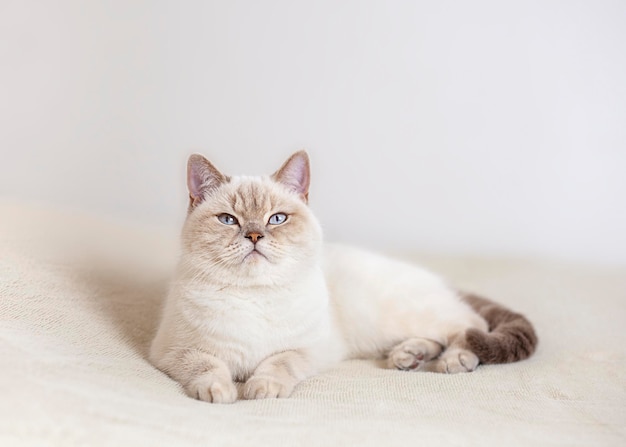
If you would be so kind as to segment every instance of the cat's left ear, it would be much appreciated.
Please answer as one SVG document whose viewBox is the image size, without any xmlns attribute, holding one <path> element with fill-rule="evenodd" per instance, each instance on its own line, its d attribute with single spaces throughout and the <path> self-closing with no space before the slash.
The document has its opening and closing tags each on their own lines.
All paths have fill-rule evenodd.
<svg viewBox="0 0 626 447">
<path fill-rule="evenodd" d="M 310 164 L 308 154 L 303 150 L 293 154 L 272 177 L 274 180 L 284 185 L 293 191 L 300 195 L 301 199 L 306 203 L 308 202 L 308 196 L 310 180 Z"/>
<path fill-rule="evenodd" d="M 194 154 L 189 157 L 187 168 L 187 182 L 190 198 L 189 211 L 205 200 L 207 194 L 217 187 L 228 179 L 204 157 L 199 154 Z"/>
</svg>

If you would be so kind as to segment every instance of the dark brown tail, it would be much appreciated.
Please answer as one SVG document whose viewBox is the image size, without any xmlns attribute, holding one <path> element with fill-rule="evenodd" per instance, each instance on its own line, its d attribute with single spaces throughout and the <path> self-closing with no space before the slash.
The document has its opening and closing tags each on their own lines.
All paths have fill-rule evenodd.
<svg viewBox="0 0 626 447">
<path fill-rule="evenodd" d="M 486 364 L 509 363 L 525 359 L 531 356 L 535 350 L 538 343 L 538 338 L 531 323 L 523 315 L 514 312 L 501 305 L 476 295 L 464 294 L 462 299 L 468 304 L 489 323 L 489 332 L 485 332 L 475 329 L 466 330 L 466 342 L 469 349 L 477 355 L 481 363 Z"/>
</svg>

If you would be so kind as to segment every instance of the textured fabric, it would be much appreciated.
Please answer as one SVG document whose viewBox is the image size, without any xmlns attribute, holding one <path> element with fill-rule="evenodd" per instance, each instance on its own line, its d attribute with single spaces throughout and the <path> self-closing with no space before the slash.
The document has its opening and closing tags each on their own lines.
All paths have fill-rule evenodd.
<svg viewBox="0 0 626 447">
<path fill-rule="evenodd" d="M 541 341 L 537 353 L 530 360 L 508 365 L 482 366 L 474 373 L 449 376 L 384 370 L 372 361 L 348 361 L 301 384 L 289 400 L 239 401 L 232 405 L 212 405 L 187 398 L 177 384 L 147 363 L 146 352 L 157 322 L 164 286 L 164 274 L 171 266 L 175 235 L 74 214 L 4 202 L 0 203 L 0 446 L 38 445 L 101 445 L 340 446 L 423 445 L 538 446 L 544 445 L 583 446 L 626 445 L 626 333 L 626 270 L 523 260 L 450 259 L 411 257 L 448 277 L 452 283 L 500 301 L 527 315 L 536 327 Z"/>
</svg>

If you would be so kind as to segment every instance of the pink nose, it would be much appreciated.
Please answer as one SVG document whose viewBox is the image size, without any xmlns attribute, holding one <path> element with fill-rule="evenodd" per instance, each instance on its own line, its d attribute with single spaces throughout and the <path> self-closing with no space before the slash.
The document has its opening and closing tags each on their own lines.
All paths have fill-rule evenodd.
<svg viewBox="0 0 626 447">
<path fill-rule="evenodd" d="M 256 244 L 258 240 L 264 237 L 263 235 L 257 232 L 249 232 L 245 237 L 250 240 L 254 243 Z"/>
</svg>

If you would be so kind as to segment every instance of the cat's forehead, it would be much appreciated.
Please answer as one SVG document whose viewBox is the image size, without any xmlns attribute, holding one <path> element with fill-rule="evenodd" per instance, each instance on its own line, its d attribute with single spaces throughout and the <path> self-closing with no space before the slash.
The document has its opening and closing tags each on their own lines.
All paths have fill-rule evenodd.
<svg viewBox="0 0 626 447">
<path fill-rule="evenodd" d="M 262 215 L 270 211 L 284 203 L 287 195 L 280 186 L 270 179 L 265 177 L 252 177 L 236 176 L 231 178 L 230 182 L 224 192 L 225 198 L 234 212 L 240 215 Z"/>
</svg>

